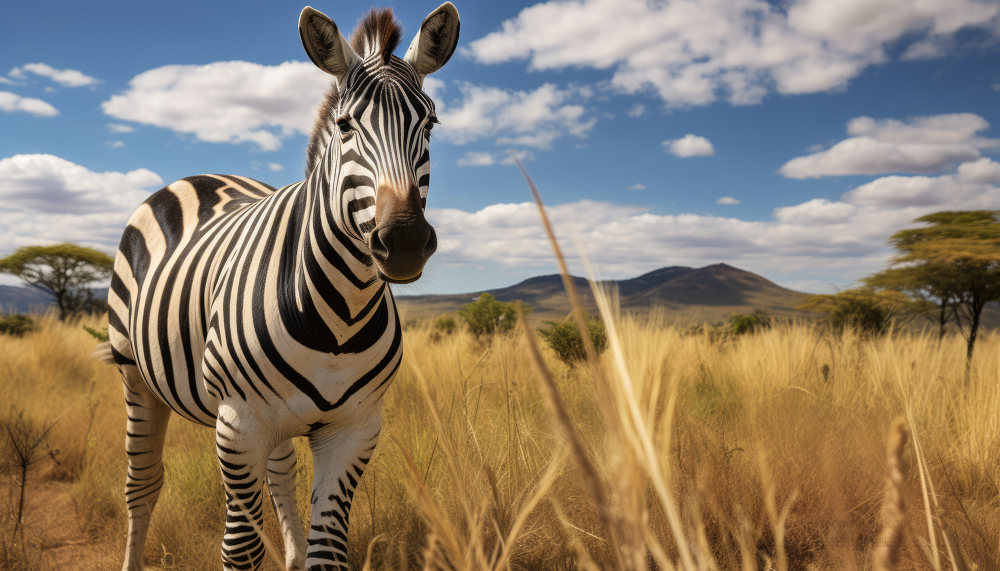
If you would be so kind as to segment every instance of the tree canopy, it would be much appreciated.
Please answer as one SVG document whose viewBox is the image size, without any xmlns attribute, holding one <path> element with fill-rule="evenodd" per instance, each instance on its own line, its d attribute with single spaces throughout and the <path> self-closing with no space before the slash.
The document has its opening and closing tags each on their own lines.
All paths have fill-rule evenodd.
<svg viewBox="0 0 1000 571">
<path fill-rule="evenodd" d="M 114 259 L 102 252 L 68 243 L 51 246 L 30 246 L 19 248 L 12 254 L 0 260 L 0 272 L 14 275 L 29 284 L 55 296 L 60 313 L 60 319 L 65 319 L 76 312 L 91 310 L 99 306 L 98 301 L 94 300 L 90 286 L 96 282 L 109 278 L 113 271 Z"/>
<path fill-rule="evenodd" d="M 945 323 L 953 316 L 967 340 L 967 358 L 971 360 L 983 308 L 988 302 L 1000 299 L 1000 220 L 996 211 L 946 211 L 928 215 L 914 220 L 927 224 L 923 227 L 899 231 L 890 238 L 889 243 L 898 253 L 890 261 L 890 267 L 866 279 L 865 283 L 874 288 L 904 292 L 921 299 L 935 302 L 941 335 L 945 334 Z"/>
</svg>

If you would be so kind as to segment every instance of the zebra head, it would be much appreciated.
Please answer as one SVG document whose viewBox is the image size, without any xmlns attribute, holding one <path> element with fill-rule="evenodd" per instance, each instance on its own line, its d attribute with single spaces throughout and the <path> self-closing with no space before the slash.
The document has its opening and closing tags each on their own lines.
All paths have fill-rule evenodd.
<svg viewBox="0 0 1000 571">
<path fill-rule="evenodd" d="M 410 283 L 420 278 L 425 263 L 437 248 L 436 233 L 424 216 L 429 182 L 430 161 L 428 147 L 432 126 L 437 122 L 433 100 L 422 90 L 423 78 L 441 68 L 448 61 L 456 48 L 459 32 L 459 15 L 454 6 L 448 1 L 426 17 L 402 60 L 392 54 L 403 34 L 390 9 L 373 9 L 361 20 L 349 43 L 330 18 L 307 6 L 299 18 L 299 33 L 308 56 L 320 69 L 338 78 L 329 90 L 312 133 L 308 151 L 307 174 L 319 175 L 329 184 L 334 220 L 341 231 L 370 250 L 379 278 L 392 283 Z"/>
</svg>

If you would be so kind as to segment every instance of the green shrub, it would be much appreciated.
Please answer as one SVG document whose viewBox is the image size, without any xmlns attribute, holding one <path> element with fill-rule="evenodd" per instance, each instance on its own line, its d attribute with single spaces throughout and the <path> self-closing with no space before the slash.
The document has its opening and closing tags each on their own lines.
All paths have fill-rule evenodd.
<svg viewBox="0 0 1000 571">
<path fill-rule="evenodd" d="M 538 330 L 539 336 L 543 338 L 553 350 L 559 359 L 571 367 L 576 363 L 587 359 L 579 327 L 575 319 L 567 319 L 561 322 L 551 321 L 544 321 L 548 328 Z M 602 322 L 597 319 L 590 319 L 588 323 L 588 331 L 595 350 L 598 356 L 606 350 L 608 343 L 607 335 Z"/>
<path fill-rule="evenodd" d="M 517 300 L 510 302 L 499 302 L 490 294 L 484 293 L 475 301 L 468 304 L 462 309 L 458 311 L 458 315 L 467 325 L 471 333 L 477 337 L 507 332 L 513 329 L 516 323 L 518 313 L 529 314 L 533 308 Z"/>
<path fill-rule="evenodd" d="M 834 331 L 841 332 L 846 329 L 851 328 L 864 335 L 880 335 L 886 331 L 891 321 L 891 313 L 874 298 L 859 298 L 843 300 L 829 315 L 829 322 Z"/>
<path fill-rule="evenodd" d="M 736 335 L 740 335 L 748 333 L 753 333 L 767 329 L 771 327 L 773 320 L 771 316 L 763 310 L 759 309 L 752 314 L 743 314 L 733 313 L 729 319 L 729 329 L 732 334 Z"/>
<path fill-rule="evenodd" d="M 905 319 L 927 311 L 926 302 L 909 298 L 905 293 L 889 290 L 877 290 L 867 287 L 846 290 L 830 295 L 812 295 L 802 304 L 795 309 L 823 312 L 827 314 L 827 320 L 831 329 L 838 334 L 846 330 L 853 330 L 863 336 L 878 336 L 887 332 L 895 319 Z"/>
<path fill-rule="evenodd" d="M 445 335 L 451 335 L 457 329 L 457 325 L 454 319 L 449 315 L 440 316 L 435 322 L 434 327 L 435 331 Z"/>
<path fill-rule="evenodd" d="M 19 337 L 31 332 L 39 330 L 39 326 L 29 316 L 18 314 L 7 316 L 6 317 L 0 316 L 0 334 L 4 334 Z"/>
</svg>

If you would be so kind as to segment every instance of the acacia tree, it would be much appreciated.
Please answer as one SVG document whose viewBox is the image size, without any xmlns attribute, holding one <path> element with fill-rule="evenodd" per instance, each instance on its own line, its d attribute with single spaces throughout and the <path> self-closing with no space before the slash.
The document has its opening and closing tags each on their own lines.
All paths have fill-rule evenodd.
<svg viewBox="0 0 1000 571">
<path fill-rule="evenodd" d="M 944 338 L 947 323 L 955 317 L 960 297 L 959 288 L 949 267 L 941 264 L 926 263 L 913 266 L 888 268 L 861 280 L 865 285 L 876 290 L 901 292 L 917 300 L 923 301 L 926 305 L 925 315 L 938 325 L 939 340 Z"/>
<path fill-rule="evenodd" d="M 19 248 L 13 254 L 0 260 L 0 273 L 7 273 L 18 277 L 27 283 L 55 297 L 62 320 L 77 312 L 94 308 L 95 302 L 90 287 L 93 283 L 109 278 L 113 271 L 114 260 L 108 255 L 98 251 L 68 243 L 51 246 L 30 246 Z"/>
<path fill-rule="evenodd" d="M 891 237 L 889 243 L 898 253 L 890 262 L 890 268 L 869 278 L 871 286 L 915 293 L 927 299 L 933 299 L 939 308 L 940 335 L 944 335 L 944 323 L 953 316 L 967 342 L 967 364 L 971 362 L 983 309 L 988 302 L 1000 300 L 1000 222 L 997 211 L 947 211 L 924 216 L 914 221 L 928 224 L 922 228 L 902 230 Z"/>
</svg>

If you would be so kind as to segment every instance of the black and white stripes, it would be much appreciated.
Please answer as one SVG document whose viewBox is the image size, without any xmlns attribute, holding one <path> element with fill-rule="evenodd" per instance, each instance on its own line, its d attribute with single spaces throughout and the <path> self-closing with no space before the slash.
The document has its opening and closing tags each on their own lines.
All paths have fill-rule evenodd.
<svg viewBox="0 0 1000 571">
<path fill-rule="evenodd" d="M 265 555 L 260 530 L 265 480 L 283 531 L 288 569 L 346 569 L 348 520 L 353 493 L 377 443 L 381 422 L 381 397 L 401 364 L 403 336 L 389 284 L 417 280 L 437 241 L 423 214 L 429 181 L 429 132 L 435 122 L 433 101 L 420 89 L 424 76 L 441 67 L 453 53 L 458 35 L 458 13 L 447 3 L 427 17 L 404 60 L 391 55 L 401 33 L 389 11 L 373 11 L 360 25 L 350 46 L 329 18 L 307 7 L 300 17 L 300 35 L 311 59 L 338 79 L 323 107 L 309 147 L 308 179 L 279 189 L 240 176 L 206 175 L 185 178 L 153 194 L 132 216 L 121 240 L 110 292 L 110 353 L 121 371 L 129 420 L 126 443 L 130 463 L 126 487 L 130 529 L 124 570 L 142 569 L 141 555 L 151 513 L 163 483 L 162 450 L 170 412 L 215 428 L 217 450 L 227 498 L 227 517 L 222 553 L 225 569 L 256 569 Z M 295 505 L 295 455 L 290 438 L 308 435 L 314 458 L 315 476 L 308 541 Z"/>
</svg>

